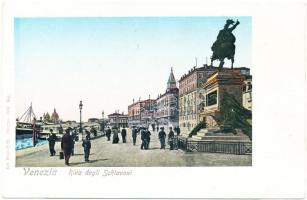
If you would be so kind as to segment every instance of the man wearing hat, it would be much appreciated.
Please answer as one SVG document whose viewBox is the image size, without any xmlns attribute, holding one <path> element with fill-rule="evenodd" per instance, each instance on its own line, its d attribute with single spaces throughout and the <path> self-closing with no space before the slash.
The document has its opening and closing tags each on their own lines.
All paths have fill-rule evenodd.
<svg viewBox="0 0 307 200">
<path fill-rule="evenodd" d="M 91 146 L 90 137 L 90 133 L 87 133 L 85 140 L 84 139 L 82 145 L 84 148 L 84 157 L 86 162 L 89 162 L 89 158 Z"/>
<path fill-rule="evenodd" d="M 160 130 L 159 134 L 159 138 L 161 146 L 160 149 L 165 149 L 165 141 L 166 133 L 164 131 L 164 127 L 161 127 Z"/>
<path fill-rule="evenodd" d="M 141 149 L 145 149 L 146 147 L 146 132 L 144 127 L 142 127 L 141 130 L 141 141 L 142 141 L 141 145 Z"/>
<path fill-rule="evenodd" d="M 55 143 L 57 138 L 55 134 L 54 132 L 53 134 L 53 129 L 50 129 L 50 134 L 48 138 L 49 145 L 50 155 L 50 156 L 54 156 L 56 153 L 56 151 L 54 149 Z"/>
<path fill-rule="evenodd" d="M 150 138 L 151 134 L 149 130 L 148 131 L 148 127 L 146 127 L 145 130 L 145 149 L 148 150 L 149 148 Z"/>
<path fill-rule="evenodd" d="M 137 144 L 136 143 L 137 135 L 138 131 L 134 125 L 132 131 L 133 145 Z"/>
<path fill-rule="evenodd" d="M 75 137 L 72 131 L 74 130 L 70 127 L 68 127 L 67 130 L 68 130 L 70 135 L 71 135 L 73 143 L 72 142 L 72 147 L 71 156 L 74 156 L 74 149 L 75 141 Z"/>
<path fill-rule="evenodd" d="M 170 150 L 173 150 L 174 148 L 174 133 L 172 129 L 172 127 L 169 127 L 168 142 L 170 146 Z"/>
<path fill-rule="evenodd" d="M 72 152 L 73 146 L 74 145 L 73 142 L 72 136 L 70 134 L 70 130 L 68 129 L 66 129 L 66 133 L 63 136 L 61 140 L 61 148 L 64 153 L 65 163 L 67 165 L 69 165 L 69 160 Z"/>
<path fill-rule="evenodd" d="M 107 140 L 110 141 L 111 134 L 112 132 L 110 128 L 111 127 L 108 127 L 106 132 Z"/>
</svg>

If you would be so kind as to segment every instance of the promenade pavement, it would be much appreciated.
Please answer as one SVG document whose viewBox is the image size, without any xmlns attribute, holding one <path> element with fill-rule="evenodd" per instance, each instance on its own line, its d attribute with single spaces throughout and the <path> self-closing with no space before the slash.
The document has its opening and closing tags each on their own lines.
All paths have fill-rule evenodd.
<svg viewBox="0 0 307 200">
<path fill-rule="evenodd" d="M 252 166 L 252 155 L 238 155 L 214 153 L 185 152 L 181 150 L 174 150 L 170 151 L 168 144 L 166 150 L 161 150 L 157 132 L 151 132 L 151 140 L 149 150 L 141 150 L 140 147 L 141 142 L 139 134 L 138 136 L 136 146 L 132 144 L 131 130 L 128 129 L 127 139 L 127 143 L 122 143 L 121 136 L 119 133 L 120 140 L 119 144 L 114 144 L 105 137 L 102 137 L 92 140 L 92 147 L 90 157 L 90 162 L 84 162 L 83 148 L 80 141 L 75 143 L 75 155 L 70 158 L 70 167 L 148 167 L 157 167 L 176 166 L 180 167 L 191 166 Z M 16 167 L 65 167 L 64 160 L 59 160 L 60 145 L 60 141 L 55 144 L 56 156 L 50 157 L 48 144 L 32 148 L 24 149 L 16 151 Z"/>
</svg>

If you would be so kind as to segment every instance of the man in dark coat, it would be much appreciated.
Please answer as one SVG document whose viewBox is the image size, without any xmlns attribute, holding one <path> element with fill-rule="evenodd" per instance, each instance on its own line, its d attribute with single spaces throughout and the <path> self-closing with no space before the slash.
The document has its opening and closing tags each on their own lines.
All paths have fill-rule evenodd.
<svg viewBox="0 0 307 200">
<path fill-rule="evenodd" d="M 144 129 L 142 127 L 141 132 L 141 139 L 142 141 L 141 145 L 141 149 L 144 149 L 145 148 L 146 140 L 146 134 Z"/>
<path fill-rule="evenodd" d="M 159 138 L 161 146 L 160 149 L 165 149 L 165 143 L 166 133 L 164 132 L 164 128 L 162 127 L 161 126 L 159 134 Z"/>
<path fill-rule="evenodd" d="M 71 135 L 72 136 L 73 144 L 71 154 L 71 156 L 74 156 L 74 151 L 75 139 L 75 135 L 74 137 L 72 130 L 74 130 L 70 127 L 67 128 L 67 129 Z"/>
<path fill-rule="evenodd" d="M 50 134 L 48 139 L 49 143 L 50 156 L 54 156 L 56 153 L 56 151 L 54 149 L 55 143 L 57 138 L 55 134 L 54 132 L 53 134 L 53 129 L 50 129 Z"/>
<path fill-rule="evenodd" d="M 138 130 L 135 128 L 137 127 L 133 127 L 132 131 L 133 145 L 137 144 L 136 143 L 136 141 Z"/>
<path fill-rule="evenodd" d="M 106 135 L 108 139 L 109 142 L 110 140 L 111 135 L 111 131 L 110 127 L 108 127 L 106 133 Z"/>
<path fill-rule="evenodd" d="M 149 130 L 147 129 L 149 128 L 146 128 L 145 133 L 145 149 L 148 150 L 149 148 L 150 138 L 151 134 Z"/>
<path fill-rule="evenodd" d="M 121 136 L 122 136 L 123 143 L 126 143 L 126 138 L 127 132 L 125 128 L 123 128 L 121 132 Z"/>
<path fill-rule="evenodd" d="M 69 160 L 72 152 L 73 144 L 73 140 L 70 134 L 69 133 L 69 129 L 66 129 L 66 133 L 62 136 L 61 143 L 61 148 L 64 153 L 65 163 L 67 165 L 69 165 Z"/>
<path fill-rule="evenodd" d="M 86 137 L 83 141 L 82 145 L 84 148 L 84 154 L 85 162 L 89 162 L 89 158 L 91 146 L 90 135 L 91 134 L 87 133 Z"/>
<path fill-rule="evenodd" d="M 168 136 L 168 141 L 170 146 L 170 150 L 173 150 L 174 146 L 173 143 L 174 139 L 174 135 L 175 136 L 173 131 L 172 128 L 173 127 L 168 128 L 170 129 Z"/>
<path fill-rule="evenodd" d="M 179 126 L 178 126 L 174 129 L 177 135 L 178 136 L 179 136 L 181 131 Z"/>
<path fill-rule="evenodd" d="M 119 138 L 118 135 L 119 131 L 118 131 L 117 127 L 114 127 L 113 132 L 113 139 L 112 143 L 115 144 L 117 144 L 119 142 Z"/>
</svg>

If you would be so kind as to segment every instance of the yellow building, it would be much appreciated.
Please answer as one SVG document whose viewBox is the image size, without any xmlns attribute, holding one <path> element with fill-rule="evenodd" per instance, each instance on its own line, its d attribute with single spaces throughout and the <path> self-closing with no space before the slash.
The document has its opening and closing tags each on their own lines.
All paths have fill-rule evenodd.
<svg viewBox="0 0 307 200">
<path fill-rule="evenodd" d="M 245 82 L 244 80 L 243 91 L 243 105 L 246 109 L 251 110 L 252 110 L 252 76 L 247 76 Z"/>
<path fill-rule="evenodd" d="M 190 70 L 187 74 L 183 75 L 179 81 L 179 124 L 181 131 L 183 135 L 188 135 L 191 130 L 198 124 L 199 120 L 199 113 L 202 109 L 201 104 L 203 100 L 203 92 L 204 94 L 203 84 L 207 79 L 211 75 L 219 69 L 216 67 L 212 67 L 207 65 L 203 65 L 203 67 L 197 68 L 195 67 Z"/>
</svg>

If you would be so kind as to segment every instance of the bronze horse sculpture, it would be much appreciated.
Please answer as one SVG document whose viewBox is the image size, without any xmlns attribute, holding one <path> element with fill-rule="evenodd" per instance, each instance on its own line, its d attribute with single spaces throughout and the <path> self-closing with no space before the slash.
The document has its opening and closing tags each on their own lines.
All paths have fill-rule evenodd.
<svg viewBox="0 0 307 200">
<path fill-rule="evenodd" d="M 223 68 L 224 63 L 224 59 L 226 58 L 231 60 L 231 69 L 233 69 L 234 58 L 235 52 L 235 43 L 236 39 L 232 32 L 240 23 L 238 20 L 236 22 L 232 21 L 234 20 L 228 19 L 225 24 L 224 29 L 220 30 L 216 40 L 213 44 L 211 48 L 212 52 L 213 50 L 213 54 L 211 57 L 211 66 L 213 66 L 213 62 L 214 60 L 218 60 L 220 61 L 219 68 Z"/>
</svg>

